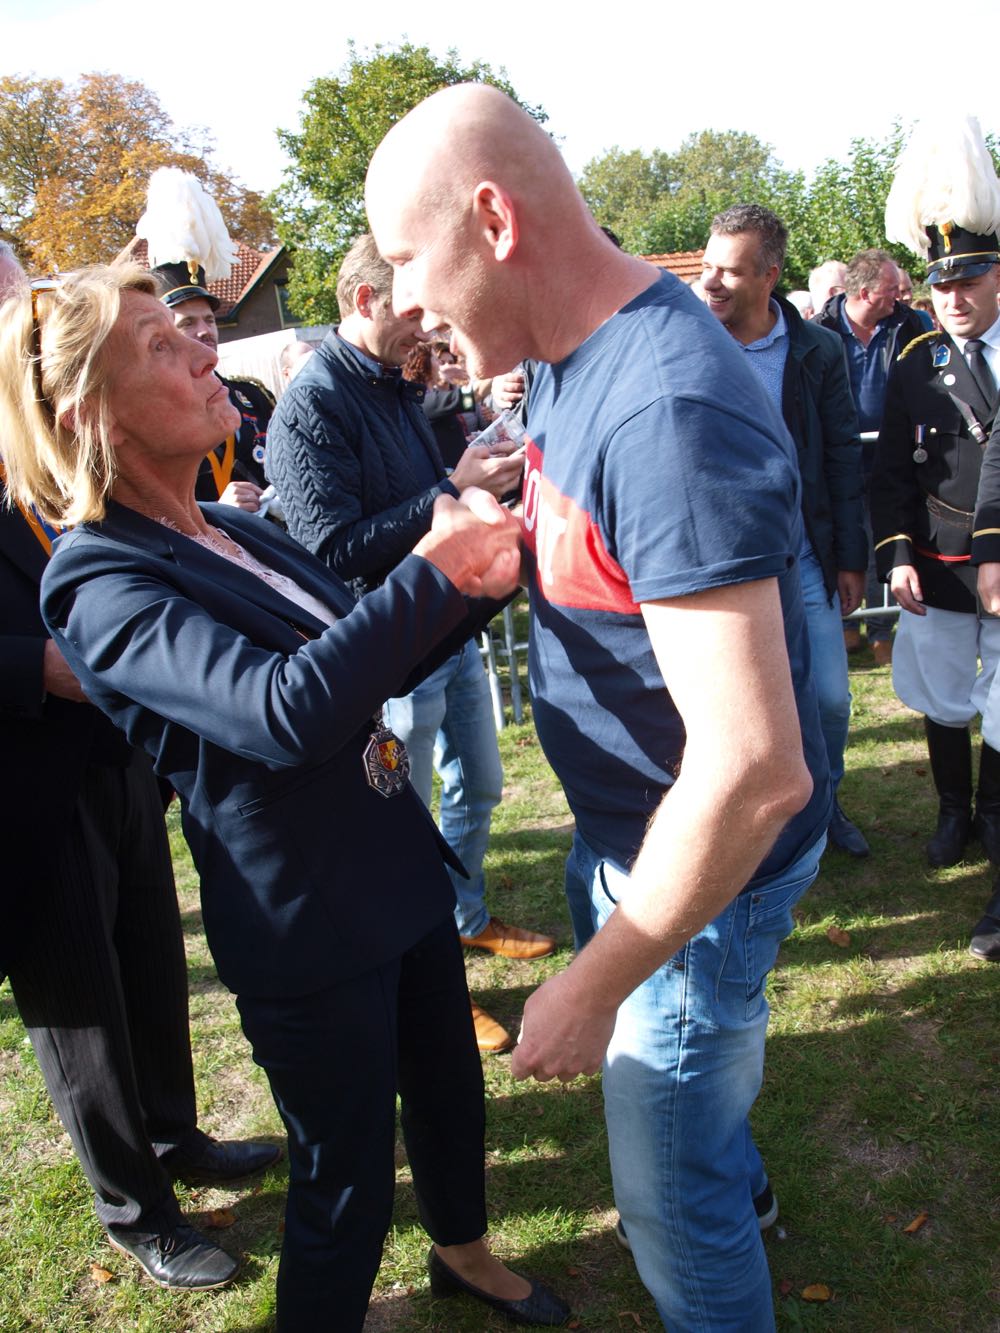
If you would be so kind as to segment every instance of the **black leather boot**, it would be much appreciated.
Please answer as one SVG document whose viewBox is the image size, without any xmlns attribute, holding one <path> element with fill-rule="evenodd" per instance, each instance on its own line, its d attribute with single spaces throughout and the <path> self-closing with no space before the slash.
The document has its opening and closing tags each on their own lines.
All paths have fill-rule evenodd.
<svg viewBox="0 0 1000 1333">
<path fill-rule="evenodd" d="M 973 930 L 970 951 L 975 957 L 988 961 L 1000 961 L 1000 880 L 994 886 L 993 893 L 984 910 L 984 914 Z"/>
<path fill-rule="evenodd" d="M 1000 865 L 1000 753 L 983 741 L 982 745 L 976 799 L 975 830 L 990 861 L 995 865 Z"/>
<path fill-rule="evenodd" d="M 939 797 L 939 813 L 936 830 L 926 847 L 926 854 L 931 867 L 949 867 L 960 861 L 972 831 L 971 801 L 972 797 L 971 743 L 968 729 L 942 726 L 925 717 L 925 728 L 933 778 Z"/>
</svg>

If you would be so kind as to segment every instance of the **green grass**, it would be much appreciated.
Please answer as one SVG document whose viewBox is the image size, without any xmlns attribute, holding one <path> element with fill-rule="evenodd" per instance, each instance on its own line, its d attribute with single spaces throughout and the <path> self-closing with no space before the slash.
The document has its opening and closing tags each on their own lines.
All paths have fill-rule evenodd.
<svg viewBox="0 0 1000 1333">
<path fill-rule="evenodd" d="M 989 867 L 974 858 L 949 871 L 929 871 L 921 849 L 934 819 L 934 796 L 918 719 L 895 701 L 888 676 L 863 655 L 852 668 L 855 712 L 842 802 L 870 838 L 874 856 L 862 864 L 830 852 L 769 986 L 772 1008 L 765 1086 L 754 1113 L 755 1128 L 781 1202 L 781 1224 L 767 1238 L 780 1330 L 824 1329 L 866 1333 L 1000 1333 L 1000 1153 L 1000 968 L 978 963 L 967 954 L 968 933 L 990 891 Z M 186 1296 L 156 1290 L 106 1244 L 70 1148 L 52 1112 L 6 985 L 0 1003 L 0 1330 L 184 1333 L 269 1329 L 285 1186 L 282 1168 L 244 1191 L 187 1190 L 181 1200 L 197 1224 L 220 1205 L 233 1208 L 236 1224 L 214 1235 L 244 1259 L 240 1282 L 227 1291 Z M 661 1326 L 629 1259 L 615 1244 L 599 1078 L 562 1085 L 517 1084 L 503 1055 L 485 1061 L 488 1096 L 487 1169 L 493 1243 L 498 1251 L 551 1281 L 572 1303 L 584 1328 L 607 1331 Z M 561 897 L 562 863 L 570 838 L 570 817 L 528 725 L 502 733 L 506 789 L 495 823 L 488 868 L 491 908 L 503 917 L 556 934 L 562 946 L 555 957 L 533 964 L 470 956 L 467 972 L 475 995 L 498 1019 L 515 1028 L 524 999 L 539 980 L 569 962 L 569 932 Z M 280 1123 L 238 1028 L 232 998 L 217 984 L 201 931 L 195 880 L 173 815 L 171 823 L 191 975 L 193 1044 L 203 1125 L 224 1134 L 280 1134 Z M 400 1152 L 396 1213 L 367 1326 L 372 1331 L 461 1333 L 507 1326 L 476 1307 L 431 1301 L 423 1268 L 427 1242 L 419 1227 L 407 1166 Z M 830 1288 L 829 1302 L 808 1303 L 800 1293 L 816 1282 Z M 100 1286 L 90 1275 L 94 1263 L 112 1273 Z M 913 1235 L 903 1228 L 923 1212 L 928 1221 Z M 830 941 L 831 926 L 848 933 L 846 947 Z"/>
</svg>

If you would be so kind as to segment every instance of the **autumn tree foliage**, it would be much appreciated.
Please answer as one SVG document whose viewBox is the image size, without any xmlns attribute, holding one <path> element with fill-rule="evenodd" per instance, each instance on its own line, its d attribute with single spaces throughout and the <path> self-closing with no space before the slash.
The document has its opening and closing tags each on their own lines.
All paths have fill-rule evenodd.
<svg viewBox="0 0 1000 1333">
<path fill-rule="evenodd" d="M 492 84 L 514 98 L 540 123 L 547 119 L 543 110 L 520 101 L 502 69 L 494 73 L 483 61 L 462 65 L 455 50 L 439 60 L 427 47 L 404 43 L 397 47 L 378 44 L 369 53 L 348 42 L 348 60 L 338 74 L 318 78 L 305 90 L 299 131 L 278 130 L 279 140 L 290 160 L 281 185 L 268 200 L 278 219 L 278 236 L 296 252 L 288 293 L 291 305 L 305 321 L 319 323 L 338 319 L 335 290 L 340 261 L 353 239 L 367 228 L 363 198 L 364 181 L 371 156 L 389 128 L 425 97 L 446 86 L 471 81 Z"/>
<path fill-rule="evenodd" d="M 63 270 L 85 263 L 110 261 L 130 241 L 144 207 L 149 175 L 160 166 L 177 166 L 196 175 L 215 198 L 234 237 L 261 248 L 274 243 L 274 223 L 261 195 L 236 183 L 212 164 L 212 138 L 204 131 L 177 129 L 150 89 L 119 75 L 92 73 L 70 86 L 61 80 L 14 76 L 0 78 L 0 235 L 12 241 L 30 269 L 40 272 Z"/>
</svg>

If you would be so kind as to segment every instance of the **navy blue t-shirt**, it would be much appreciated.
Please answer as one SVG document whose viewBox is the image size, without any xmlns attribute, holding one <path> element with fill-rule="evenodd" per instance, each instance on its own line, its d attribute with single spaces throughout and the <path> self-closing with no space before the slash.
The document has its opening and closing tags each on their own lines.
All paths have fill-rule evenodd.
<svg viewBox="0 0 1000 1333">
<path fill-rule="evenodd" d="M 535 722 L 545 752 L 564 788 L 580 833 L 592 848 L 624 869 L 631 867 L 650 818 L 676 774 L 684 749 L 684 726 L 667 692 L 641 614 L 640 603 L 747 581 L 778 578 L 806 760 L 815 783 L 811 801 L 786 828 L 753 882 L 782 871 L 816 840 L 828 822 L 831 801 L 827 760 L 810 673 L 806 628 L 796 558 L 802 538 L 798 469 L 791 438 L 746 364 L 743 351 L 689 290 L 666 274 L 599 328 L 561 364 L 541 367 L 532 389 L 524 501 L 526 538 L 534 560 L 529 666 Z"/>
</svg>

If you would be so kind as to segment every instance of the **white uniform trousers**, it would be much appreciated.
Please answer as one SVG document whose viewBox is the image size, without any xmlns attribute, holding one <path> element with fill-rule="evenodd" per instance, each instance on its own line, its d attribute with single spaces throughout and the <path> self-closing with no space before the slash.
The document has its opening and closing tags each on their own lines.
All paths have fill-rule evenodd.
<svg viewBox="0 0 1000 1333">
<path fill-rule="evenodd" d="M 924 617 L 901 609 L 892 660 L 894 690 L 903 703 L 943 726 L 964 727 L 978 714 L 982 716 L 982 738 L 994 749 L 1000 749 L 1000 688 L 995 682 L 1000 653 L 1000 619 L 929 607 Z"/>
</svg>

